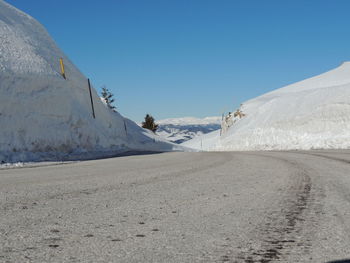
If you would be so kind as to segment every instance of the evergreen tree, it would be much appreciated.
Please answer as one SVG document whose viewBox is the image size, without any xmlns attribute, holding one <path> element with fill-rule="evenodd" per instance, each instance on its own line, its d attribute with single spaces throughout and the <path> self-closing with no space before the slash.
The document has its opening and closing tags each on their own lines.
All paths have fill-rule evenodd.
<svg viewBox="0 0 350 263">
<path fill-rule="evenodd" d="M 156 124 L 154 119 L 151 115 L 147 114 L 145 117 L 145 121 L 143 122 L 142 123 L 142 127 L 146 129 L 148 129 L 154 132 L 158 129 L 158 124 Z"/>
<path fill-rule="evenodd" d="M 109 108 L 114 111 L 116 111 L 116 107 L 113 104 L 114 100 L 115 101 L 113 97 L 115 96 L 105 87 L 107 86 L 102 86 L 102 88 L 101 95 L 103 99 L 108 107 Z"/>
</svg>

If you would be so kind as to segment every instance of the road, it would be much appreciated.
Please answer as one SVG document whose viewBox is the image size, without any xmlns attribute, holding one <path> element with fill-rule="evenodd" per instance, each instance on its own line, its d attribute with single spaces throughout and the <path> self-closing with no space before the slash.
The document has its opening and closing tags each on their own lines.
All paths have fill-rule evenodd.
<svg viewBox="0 0 350 263">
<path fill-rule="evenodd" d="M 171 153 L 133 156 L 28 168 L 0 170 L 0 262 L 180 262 L 328 262 L 350 258 L 350 151 L 309 151 L 305 152 L 239 152 Z"/>
</svg>

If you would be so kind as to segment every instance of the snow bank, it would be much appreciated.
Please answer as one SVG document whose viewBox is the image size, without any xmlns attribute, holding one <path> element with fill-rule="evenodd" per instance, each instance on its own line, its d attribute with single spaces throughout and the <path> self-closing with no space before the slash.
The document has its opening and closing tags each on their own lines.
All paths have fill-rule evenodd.
<svg viewBox="0 0 350 263">
<path fill-rule="evenodd" d="M 0 0 L 0 162 L 14 162 L 34 160 L 43 160 L 60 159 L 68 156 L 102 156 L 107 153 L 119 152 L 132 150 L 149 151 L 162 151 L 181 150 L 182 148 L 166 142 L 151 133 L 139 127 L 133 122 L 110 110 L 102 103 L 94 88 L 92 92 L 96 115 L 96 120 L 92 115 L 87 79 L 73 64 L 56 45 L 42 25 L 33 18 L 4 2 Z M 67 79 L 63 78 L 60 73 L 59 58 L 63 58 Z"/>
<path fill-rule="evenodd" d="M 350 148 L 350 62 L 346 62 L 337 68 L 315 77 L 284 87 L 243 103 L 241 110 L 246 116 L 235 123 L 222 136 L 217 132 L 184 143 L 185 146 L 206 150 L 287 150 L 296 149 L 300 150 L 317 149 L 345 149 Z"/>
</svg>

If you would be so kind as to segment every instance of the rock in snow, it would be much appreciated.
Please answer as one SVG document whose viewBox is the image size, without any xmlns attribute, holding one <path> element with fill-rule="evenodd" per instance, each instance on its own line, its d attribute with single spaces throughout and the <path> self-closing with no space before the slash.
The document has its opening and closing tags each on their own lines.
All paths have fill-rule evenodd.
<svg viewBox="0 0 350 263">
<path fill-rule="evenodd" d="M 299 150 L 318 149 L 345 149 L 350 148 L 350 62 L 345 62 L 337 68 L 325 73 L 296 83 L 268 93 L 243 103 L 241 109 L 245 116 L 234 124 L 224 133 L 220 137 L 220 131 L 207 134 L 184 143 L 185 146 L 206 150 L 290 150 L 295 149 Z"/>
<path fill-rule="evenodd" d="M 182 143 L 189 140 L 207 133 L 220 129 L 221 125 L 221 117 L 207 117 L 202 119 L 190 117 L 185 117 L 183 118 L 178 118 L 166 119 L 158 121 L 157 122 L 159 125 L 157 132 L 158 135 L 172 142 L 177 143 Z"/>
<path fill-rule="evenodd" d="M 87 79 L 73 64 L 56 45 L 43 26 L 30 16 L 20 11 L 2 0 L 0 0 L 0 162 L 8 162 L 63 159 L 69 157 L 74 158 L 100 156 L 113 153 L 135 150 L 146 151 L 168 151 L 182 148 L 162 140 L 137 125 L 131 121 L 108 109 L 101 101 L 96 91 L 92 88 L 92 95 L 97 119 L 93 119 Z M 61 77 L 59 59 L 63 57 L 67 79 Z"/>
</svg>

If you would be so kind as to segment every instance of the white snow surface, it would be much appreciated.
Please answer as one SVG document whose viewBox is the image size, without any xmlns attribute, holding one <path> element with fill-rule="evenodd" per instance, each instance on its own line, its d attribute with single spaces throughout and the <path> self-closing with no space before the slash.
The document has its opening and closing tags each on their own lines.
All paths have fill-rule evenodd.
<svg viewBox="0 0 350 263">
<path fill-rule="evenodd" d="M 194 138 L 213 131 L 219 129 L 221 124 L 221 117 L 207 117 L 203 118 L 187 117 L 181 118 L 173 118 L 161 120 L 156 122 L 159 126 L 157 132 L 158 135 L 167 140 L 176 143 L 183 143 L 183 142 Z"/>
<path fill-rule="evenodd" d="M 338 67 L 328 72 L 273 91 L 243 103 L 241 110 L 247 115 L 231 126 L 226 133 L 221 136 L 219 131 L 204 135 L 182 144 L 188 147 L 205 150 L 231 151 L 236 150 L 297 150 L 320 149 L 350 149 L 350 62 L 345 62 Z"/>
<path fill-rule="evenodd" d="M 163 151 L 182 150 L 184 148 L 170 143 L 141 128 L 133 122 L 110 110 L 101 101 L 96 91 L 92 90 L 96 119 L 92 115 L 87 79 L 73 64 L 56 45 L 43 26 L 34 19 L 5 2 L 0 0 L 0 163 L 45 160 L 63 159 L 87 157 L 89 158 L 127 151 Z M 59 59 L 64 61 L 67 80 L 61 77 Z"/>
</svg>

